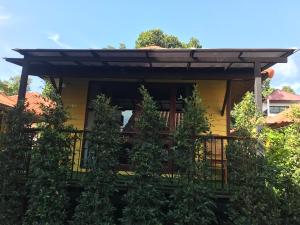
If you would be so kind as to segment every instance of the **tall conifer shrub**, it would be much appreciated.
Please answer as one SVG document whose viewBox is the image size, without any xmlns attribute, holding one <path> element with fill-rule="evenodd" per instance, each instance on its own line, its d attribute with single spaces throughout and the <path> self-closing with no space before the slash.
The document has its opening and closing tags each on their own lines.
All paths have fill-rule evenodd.
<svg viewBox="0 0 300 225">
<path fill-rule="evenodd" d="M 186 225 L 210 224 L 216 221 L 216 217 L 214 211 L 216 207 L 213 198 L 211 191 L 205 184 L 202 179 L 205 172 L 206 166 L 205 162 L 201 156 L 201 154 L 195 154 L 197 151 L 203 154 L 203 146 L 200 145 L 198 135 L 207 133 L 209 130 L 209 123 L 206 116 L 206 113 L 202 105 L 201 99 L 198 94 L 197 89 L 195 85 L 193 95 L 184 100 L 185 104 L 182 122 L 177 129 L 174 136 L 174 140 L 175 144 L 174 149 L 175 162 L 178 172 L 178 185 L 171 197 L 171 210 L 169 215 L 174 224 L 179 225 L 188 224 Z"/>
<path fill-rule="evenodd" d="M 67 115 L 64 109 L 60 98 L 55 92 L 51 92 L 48 97 L 51 99 L 52 103 L 46 106 L 41 106 L 43 110 L 41 130 L 37 139 L 36 147 L 32 149 L 30 178 L 27 185 L 29 190 L 29 196 L 28 207 L 23 224 L 26 225 L 41 225 L 39 224 L 56 225 L 65 224 L 68 200 L 66 189 L 68 174 L 70 170 L 71 138 L 65 130 L 69 128 L 64 125 L 67 119 Z"/>
<path fill-rule="evenodd" d="M 14 225 L 21 224 L 22 217 L 24 212 L 24 200 L 25 196 L 24 179 L 27 161 L 26 159 L 30 150 L 31 139 L 25 131 L 25 128 L 31 127 L 32 119 L 32 114 L 24 112 L 24 106 L 19 105 L 9 111 L 5 122 L 6 126 L 4 131 L 0 135 L 0 220 L 2 225 Z"/>
<path fill-rule="evenodd" d="M 127 225 L 158 225 L 163 224 L 164 216 L 162 209 L 165 199 L 164 193 L 159 188 L 160 176 L 162 172 L 162 139 L 160 132 L 163 127 L 163 123 L 156 105 L 154 101 L 146 89 L 142 85 L 140 92 L 143 98 L 141 105 L 140 104 L 141 113 L 136 124 L 138 132 L 131 157 L 131 160 L 134 167 L 134 175 L 132 184 L 126 196 L 127 206 L 124 208 L 123 213 L 122 224 Z"/>
<path fill-rule="evenodd" d="M 115 181 L 117 160 L 120 147 L 120 127 L 117 115 L 118 111 L 116 107 L 110 105 L 110 99 L 102 95 L 97 97 L 94 103 L 95 117 L 94 125 L 88 139 L 89 145 L 89 155 L 88 166 L 89 170 L 85 184 L 85 188 L 79 199 L 79 203 L 75 211 L 72 224 L 77 225 L 111 225 L 115 224 L 113 214 L 115 209 L 110 200 L 115 190 Z"/>
</svg>

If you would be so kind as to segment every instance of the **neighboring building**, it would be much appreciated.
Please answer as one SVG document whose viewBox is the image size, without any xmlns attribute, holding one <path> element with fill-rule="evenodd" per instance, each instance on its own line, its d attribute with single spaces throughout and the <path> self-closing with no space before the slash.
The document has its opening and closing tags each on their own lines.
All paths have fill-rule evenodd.
<svg viewBox="0 0 300 225">
<path fill-rule="evenodd" d="M 0 131 L 2 131 L 5 126 L 5 117 L 8 110 L 16 105 L 17 103 L 18 96 L 17 95 L 9 96 L 2 92 L 0 92 Z M 36 115 L 38 116 L 42 114 L 42 111 L 40 107 L 41 104 L 49 104 L 45 100 L 39 93 L 35 92 L 27 92 L 26 95 L 26 100 L 25 102 L 26 106 L 26 110 L 32 112 Z"/>
<path fill-rule="evenodd" d="M 225 151 L 227 142 L 230 138 L 230 112 L 234 104 L 239 102 L 247 91 L 254 91 L 257 109 L 262 110 L 261 82 L 270 75 L 264 71 L 277 63 L 287 62 L 287 57 L 293 53 L 294 49 L 163 49 L 154 47 L 141 49 L 84 49 L 80 50 L 64 49 L 16 49 L 25 58 L 9 58 L 5 60 L 23 67 L 19 93 L 19 101 L 23 100 L 25 96 L 27 75 L 39 76 L 52 82 L 57 92 L 61 94 L 64 106 L 68 109 L 70 116 L 68 123 L 76 128 L 76 137 L 72 154 L 72 180 L 86 171 L 86 158 L 88 150 L 88 146 L 86 138 L 93 124 L 94 112 L 91 102 L 101 93 L 111 97 L 112 103 L 118 106 L 120 110 L 120 131 L 123 137 L 123 147 L 119 162 L 119 171 L 129 171 L 128 152 L 131 151 L 133 141 L 137 131 L 134 123 L 139 113 L 140 96 L 138 89 L 142 83 L 147 88 L 157 103 L 162 116 L 166 121 L 166 128 L 162 136 L 167 156 L 164 162 L 165 168 L 164 173 L 171 174 L 167 177 L 173 177 L 174 167 L 172 159 L 172 142 L 169 138 L 182 118 L 184 103 L 181 97 L 190 97 L 194 85 L 197 84 L 199 94 L 201 98 L 211 125 L 211 134 L 201 139 L 204 148 L 198 148 L 205 154 L 195 153 L 199 157 L 203 156 L 209 162 L 211 175 L 208 179 L 221 182 L 219 187 L 224 187 L 227 181 L 227 161 Z"/>
<path fill-rule="evenodd" d="M 269 127 L 274 128 L 279 128 L 287 126 L 294 122 L 295 122 L 295 118 L 293 118 L 292 112 L 292 107 L 297 107 L 300 108 L 300 104 L 293 104 L 293 105 L 291 108 L 291 106 L 283 111 L 275 115 L 270 116 L 266 117 L 266 123 Z M 300 122 L 298 118 L 297 122 Z"/>
<path fill-rule="evenodd" d="M 300 95 L 293 94 L 285 91 L 279 90 L 275 90 L 267 97 L 265 102 L 263 104 L 263 111 L 266 116 L 274 116 L 282 112 L 290 107 L 291 105 L 300 103 Z"/>
</svg>

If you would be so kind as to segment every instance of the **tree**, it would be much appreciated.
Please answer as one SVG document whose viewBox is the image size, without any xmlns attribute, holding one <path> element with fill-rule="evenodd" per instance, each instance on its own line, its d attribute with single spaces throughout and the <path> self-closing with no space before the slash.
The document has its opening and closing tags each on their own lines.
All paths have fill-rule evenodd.
<svg viewBox="0 0 300 225">
<path fill-rule="evenodd" d="M 52 84 L 49 80 L 46 80 L 45 86 L 44 87 L 42 91 L 42 96 L 46 98 L 55 94 L 55 89 Z"/>
<path fill-rule="evenodd" d="M 133 165 L 134 165 L 133 170 L 135 174 L 131 185 L 125 197 L 127 205 L 123 210 L 122 224 L 127 225 L 133 225 L 137 224 L 142 225 L 159 225 L 163 224 L 164 216 L 162 209 L 165 202 L 165 196 L 159 188 L 159 184 L 161 179 L 160 176 L 162 172 L 162 145 L 160 132 L 164 126 L 156 105 L 152 98 L 144 87 L 140 87 L 140 92 L 143 98 L 140 108 L 141 113 L 138 118 L 137 125 L 138 132 L 134 146 L 130 157 Z"/>
<path fill-rule="evenodd" d="M 268 77 L 267 79 L 263 81 L 262 88 L 262 95 L 265 100 L 266 98 L 266 97 L 270 95 L 275 89 L 271 87 L 270 83 L 271 81 L 270 77 L 269 79 Z"/>
<path fill-rule="evenodd" d="M 70 159 L 72 138 L 66 130 L 72 129 L 64 125 L 67 119 L 67 115 L 63 107 L 60 97 L 55 93 L 51 93 L 50 98 L 52 102 L 46 106 L 41 106 L 43 110 L 42 121 L 36 147 L 32 149 L 31 156 L 31 165 L 30 178 L 27 182 L 27 186 L 29 190 L 28 199 L 28 208 L 25 215 L 23 225 L 36 225 L 41 224 L 56 225 L 65 224 L 66 216 L 66 211 L 69 199 L 68 199 L 66 190 L 67 180 L 71 168 Z"/>
<path fill-rule="evenodd" d="M 154 29 L 146 31 L 140 33 L 136 41 L 136 48 L 140 48 L 150 46 L 159 46 L 163 48 L 200 48 L 202 47 L 198 39 L 192 37 L 188 43 L 185 43 L 179 40 L 178 37 L 164 33 L 162 30 L 158 29 Z"/>
<path fill-rule="evenodd" d="M 282 89 L 282 91 L 288 92 L 294 94 L 295 94 L 295 91 L 293 90 L 294 89 L 289 86 L 283 86 Z"/>
<path fill-rule="evenodd" d="M 233 126 L 237 133 L 242 136 L 253 136 L 253 137 L 257 135 L 257 126 L 262 125 L 261 114 L 256 109 L 253 93 L 247 92 L 244 96 L 242 100 L 242 101 L 235 105 L 231 113 L 234 122 Z"/>
<path fill-rule="evenodd" d="M 231 224 L 260 225 L 264 224 L 269 225 L 278 225 L 282 224 L 280 218 L 280 207 L 279 200 L 274 189 L 274 170 L 268 163 L 266 159 L 263 155 L 257 154 L 256 150 L 257 148 L 257 143 L 256 139 L 242 139 L 238 140 L 230 141 L 227 147 L 226 152 L 228 164 L 228 183 L 231 185 L 232 189 L 230 201 L 228 208 L 228 213 Z"/>
<path fill-rule="evenodd" d="M 111 225 L 115 224 L 113 218 L 114 208 L 110 200 L 115 190 L 115 181 L 117 160 L 120 147 L 120 139 L 119 122 L 116 120 L 118 113 L 117 107 L 110 106 L 110 100 L 103 95 L 101 95 L 95 100 L 94 105 L 95 115 L 94 126 L 88 139 L 89 147 L 89 154 L 88 167 L 90 171 L 87 175 L 87 179 L 85 183 L 85 188 L 79 200 L 79 204 L 76 208 L 72 224 L 77 225 L 91 225 L 95 224 L 102 225 Z"/>
<path fill-rule="evenodd" d="M 5 132 L 0 134 L 0 206 L 0 220 L 2 225 L 10 225 L 21 224 L 24 211 L 25 189 L 21 182 L 22 174 L 25 176 L 28 161 L 28 157 L 27 157 L 31 147 L 31 137 L 25 132 L 25 128 L 29 128 L 32 122 L 33 115 L 24 111 L 25 106 L 19 105 L 8 112 L 6 120 L 6 128 Z"/>
<path fill-rule="evenodd" d="M 18 93 L 20 80 L 20 76 L 15 76 L 11 77 L 7 80 L 1 81 L 0 79 L 0 91 L 4 92 L 5 94 L 10 96 L 11 95 L 17 95 Z M 28 79 L 27 91 L 30 91 L 30 87 L 31 79 Z"/>
<path fill-rule="evenodd" d="M 185 99 L 185 106 L 183 116 L 183 120 L 179 127 L 176 131 L 174 137 L 175 144 L 174 149 L 176 167 L 178 168 L 178 183 L 179 183 L 171 197 L 172 201 L 170 216 L 176 225 L 180 225 L 189 224 L 193 225 L 202 224 L 210 224 L 217 221 L 214 211 L 216 207 L 213 196 L 208 187 L 207 188 L 202 180 L 205 172 L 205 163 L 204 159 L 195 160 L 195 152 L 202 148 L 196 135 L 207 133 L 209 130 L 209 123 L 199 95 L 197 86 L 195 86 L 193 93 L 189 98 Z"/>
</svg>

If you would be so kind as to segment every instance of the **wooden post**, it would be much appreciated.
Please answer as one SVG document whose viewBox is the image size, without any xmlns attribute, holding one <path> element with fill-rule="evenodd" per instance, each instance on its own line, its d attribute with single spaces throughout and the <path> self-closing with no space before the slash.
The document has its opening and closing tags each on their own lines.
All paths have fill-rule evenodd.
<svg viewBox="0 0 300 225">
<path fill-rule="evenodd" d="M 261 71 L 261 67 L 260 62 L 255 62 L 254 65 L 254 78 L 255 80 L 254 85 L 254 89 L 255 101 L 256 109 L 260 112 L 262 112 L 262 82 Z"/>
<path fill-rule="evenodd" d="M 26 93 L 28 80 L 28 63 L 25 59 L 24 62 L 21 75 L 19 88 L 18 92 L 18 96 L 17 105 L 21 105 L 20 104 L 24 105 Z"/>
<path fill-rule="evenodd" d="M 227 95 L 226 112 L 226 118 L 227 130 L 226 128 L 227 132 L 226 131 L 228 137 L 230 134 L 230 129 L 231 117 L 230 119 L 231 115 L 231 95 L 232 89 L 231 91 L 232 84 L 231 80 L 228 80 L 227 83 L 227 88 L 228 92 Z"/>
<path fill-rule="evenodd" d="M 174 131 L 176 128 L 176 95 L 177 93 L 176 84 L 173 84 L 171 87 L 171 97 L 170 101 L 171 100 L 169 116 L 169 127 L 171 131 Z"/>
</svg>

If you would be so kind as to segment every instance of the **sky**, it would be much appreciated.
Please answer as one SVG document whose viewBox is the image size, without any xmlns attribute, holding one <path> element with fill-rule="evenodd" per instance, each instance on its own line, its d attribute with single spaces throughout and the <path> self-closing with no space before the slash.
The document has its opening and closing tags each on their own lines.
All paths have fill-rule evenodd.
<svg viewBox="0 0 300 225">
<path fill-rule="evenodd" d="M 181 41 L 188 41 L 191 36 L 198 38 L 204 48 L 300 48 L 300 0 L 294 0 L 201 0 L 153 0 L 149 1 L 143 0 L 111 0 L 107 1 L 99 0 L 0 0 L 0 80 L 7 79 L 11 76 L 20 74 L 20 67 L 10 64 L 1 58 L 6 57 L 21 57 L 11 49 L 18 48 L 103 48 L 109 45 L 118 47 L 121 42 L 126 44 L 126 48 L 134 48 L 136 38 L 140 32 L 155 28 L 159 28 L 168 33 L 179 37 Z M 275 75 L 271 83 L 273 87 L 280 88 L 285 85 L 289 85 L 300 94 L 300 51 L 290 57 L 287 64 L 279 64 L 275 66 Z M 41 91 L 43 83 L 39 78 L 33 77 L 31 87 L 32 91 Z"/>
</svg>

